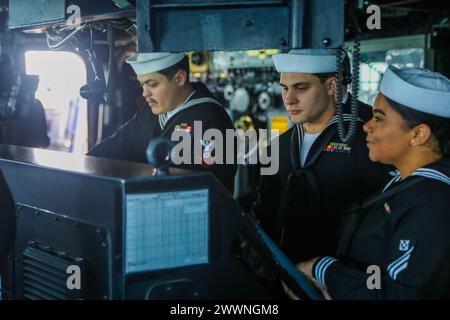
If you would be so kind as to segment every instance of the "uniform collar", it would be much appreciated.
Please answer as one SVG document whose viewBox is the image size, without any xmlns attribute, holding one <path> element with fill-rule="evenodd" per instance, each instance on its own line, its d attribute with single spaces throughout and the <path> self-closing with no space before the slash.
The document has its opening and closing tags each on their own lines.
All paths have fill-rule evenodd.
<svg viewBox="0 0 450 320">
<path fill-rule="evenodd" d="M 167 112 L 160 115 L 159 116 L 159 122 L 162 130 L 166 124 L 169 120 L 169 119 L 179 112 L 183 110 L 185 108 L 183 108 L 187 103 L 193 96 L 196 92 L 194 89 L 189 95 L 181 105 L 172 110 Z"/>
<path fill-rule="evenodd" d="M 402 180 L 410 179 L 410 177 L 419 176 L 435 180 L 440 181 L 450 186 L 450 159 L 443 159 L 423 167 L 416 170 L 409 176 L 403 179 L 402 178 L 398 170 L 395 171 L 395 175 L 387 184 L 382 191 L 384 192 L 392 185 Z"/>
<path fill-rule="evenodd" d="M 182 104 L 176 108 L 168 112 L 167 113 L 167 120 L 169 120 L 172 116 L 176 114 L 182 110 L 184 105 L 191 99 L 196 92 L 195 90 L 193 91 L 192 91 Z"/>
</svg>

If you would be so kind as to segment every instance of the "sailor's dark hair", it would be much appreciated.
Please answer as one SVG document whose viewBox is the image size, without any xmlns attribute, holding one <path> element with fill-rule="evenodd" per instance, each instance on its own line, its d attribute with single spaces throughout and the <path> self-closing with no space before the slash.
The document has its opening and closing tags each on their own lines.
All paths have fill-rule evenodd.
<svg viewBox="0 0 450 320">
<path fill-rule="evenodd" d="M 189 78 L 189 71 L 190 73 L 189 66 L 189 59 L 187 55 L 185 57 L 175 64 L 165 69 L 158 71 L 158 73 L 160 73 L 164 75 L 169 81 L 172 80 L 176 73 L 180 70 L 184 70 L 187 75 L 188 80 Z"/>
</svg>

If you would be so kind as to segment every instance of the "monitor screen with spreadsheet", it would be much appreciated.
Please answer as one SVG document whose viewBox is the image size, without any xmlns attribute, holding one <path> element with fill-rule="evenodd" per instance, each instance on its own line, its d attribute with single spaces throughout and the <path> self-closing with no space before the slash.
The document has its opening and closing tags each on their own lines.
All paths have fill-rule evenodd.
<svg viewBox="0 0 450 320">
<path fill-rule="evenodd" d="M 135 193 L 126 195 L 126 208 L 124 238 L 125 244 L 125 274 L 136 273 L 208 263 L 209 257 L 209 212 L 208 189 L 198 189 L 197 190 L 148 193 Z"/>
</svg>

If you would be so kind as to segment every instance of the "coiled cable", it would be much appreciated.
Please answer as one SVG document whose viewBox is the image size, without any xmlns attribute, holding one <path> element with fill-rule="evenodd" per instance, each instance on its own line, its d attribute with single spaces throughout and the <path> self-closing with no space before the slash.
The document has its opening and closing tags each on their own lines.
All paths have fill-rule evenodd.
<svg viewBox="0 0 450 320">
<path fill-rule="evenodd" d="M 339 138 L 345 143 L 350 143 L 353 139 L 357 128 L 358 110 L 359 104 L 358 100 L 359 90 L 359 78 L 360 48 L 360 44 L 359 40 L 355 40 L 352 65 L 353 72 L 352 73 L 352 91 L 350 104 L 351 106 L 351 118 L 347 133 L 346 131 L 344 117 L 344 108 L 342 98 L 342 89 L 343 81 L 342 68 L 343 54 L 345 54 L 340 47 L 337 51 L 336 57 L 337 77 L 336 100 L 336 113 L 338 117 L 338 123 L 337 121 Z"/>
</svg>

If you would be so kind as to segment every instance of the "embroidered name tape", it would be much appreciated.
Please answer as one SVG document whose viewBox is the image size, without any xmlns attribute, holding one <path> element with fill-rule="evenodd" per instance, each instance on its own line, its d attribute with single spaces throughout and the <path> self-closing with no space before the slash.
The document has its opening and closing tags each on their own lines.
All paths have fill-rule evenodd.
<svg viewBox="0 0 450 320">
<path fill-rule="evenodd" d="M 333 152 L 350 154 L 352 149 L 352 147 L 347 144 L 343 143 L 339 143 L 331 142 L 325 147 L 324 151 L 327 152 Z"/>
</svg>

